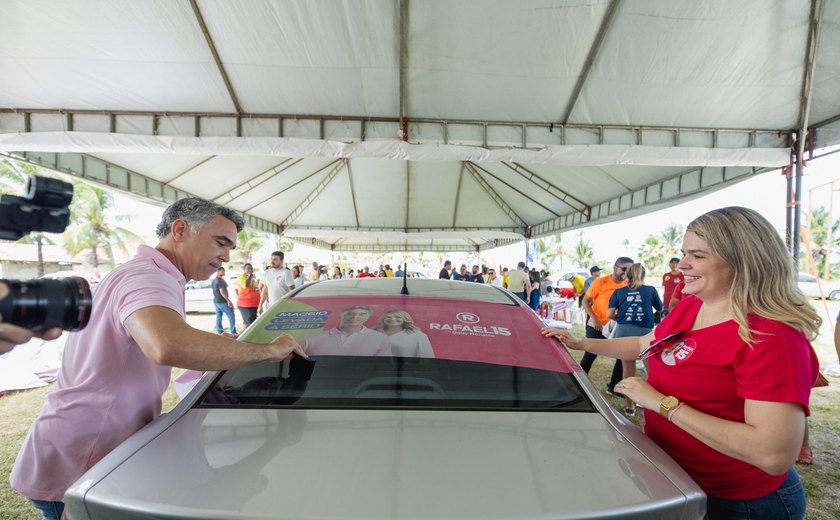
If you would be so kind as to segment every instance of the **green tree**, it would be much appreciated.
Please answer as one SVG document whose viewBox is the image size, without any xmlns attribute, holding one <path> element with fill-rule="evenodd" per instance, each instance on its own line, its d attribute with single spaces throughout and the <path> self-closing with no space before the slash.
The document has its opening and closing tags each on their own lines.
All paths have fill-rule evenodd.
<svg viewBox="0 0 840 520">
<path fill-rule="evenodd" d="M 664 260 L 663 248 L 659 238 L 655 235 L 649 235 L 638 249 L 638 254 L 639 260 L 645 267 L 648 271 L 652 271 L 657 267 L 661 265 Z"/>
<path fill-rule="evenodd" d="M 661 252 L 664 260 L 669 260 L 673 257 L 678 256 L 684 232 L 683 226 L 672 223 L 661 232 L 660 237 Z"/>
<path fill-rule="evenodd" d="M 108 215 L 114 206 L 113 195 L 104 190 L 81 181 L 73 180 L 74 192 L 73 200 L 70 206 L 71 222 L 64 234 L 64 248 L 71 256 L 88 251 L 87 262 L 95 268 L 99 267 L 103 262 L 111 268 L 114 264 L 114 247 L 128 255 L 130 246 L 142 242 L 142 238 L 125 227 L 110 225 Z M 128 215 L 119 215 L 114 218 L 118 222 L 130 219 Z M 104 253 L 105 258 L 100 258 L 100 253 Z"/>
<path fill-rule="evenodd" d="M 554 263 L 559 259 L 560 263 L 559 269 L 563 270 L 563 258 L 566 253 L 562 234 L 556 234 L 551 236 L 537 239 L 538 248 L 537 260 L 537 264 L 550 272 Z"/>
<path fill-rule="evenodd" d="M 272 238 L 269 233 L 254 231 L 245 226 L 237 235 L 237 246 L 231 255 L 231 263 L 241 265 L 247 263 L 253 263 L 252 257 L 254 252 L 261 248 L 264 244 Z"/>
<path fill-rule="evenodd" d="M 572 258 L 573 262 L 579 267 L 585 269 L 591 265 L 595 254 L 593 249 L 591 246 L 589 241 L 584 239 L 583 232 L 578 232 L 578 239 L 575 245 Z"/>
<path fill-rule="evenodd" d="M 829 229 L 828 223 L 829 219 L 828 211 L 822 206 L 806 214 L 807 229 L 803 236 L 804 246 L 809 248 L 815 265 L 816 274 L 827 279 L 832 275 L 830 265 L 831 253 L 840 250 L 840 232 L 840 219 L 835 220 Z M 829 247 L 829 232 L 831 238 Z"/>
</svg>

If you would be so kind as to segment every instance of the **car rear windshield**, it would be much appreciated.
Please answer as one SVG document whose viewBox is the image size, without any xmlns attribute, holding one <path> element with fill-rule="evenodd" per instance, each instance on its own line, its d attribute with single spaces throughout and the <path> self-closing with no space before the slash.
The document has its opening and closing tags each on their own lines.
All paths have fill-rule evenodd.
<svg viewBox="0 0 840 520">
<path fill-rule="evenodd" d="M 295 357 L 282 363 L 259 363 L 223 373 L 201 399 L 199 407 L 231 407 L 368 408 L 490 410 L 549 410 L 592 411 L 592 406 L 570 374 L 527 368 L 441 359 L 338 356 L 323 356 L 312 360 Z"/>
<path fill-rule="evenodd" d="M 355 295 L 296 297 L 280 300 L 247 329 L 241 339 L 256 343 L 268 343 L 282 333 L 289 333 L 300 343 L 310 359 L 296 356 L 281 363 L 264 362 L 221 373 L 197 405 L 205 407 L 401 408 L 483 410 L 553 410 L 592 411 L 592 406 L 573 374 L 580 369 L 558 342 L 540 335 L 541 323 L 529 308 L 496 301 L 451 300 L 437 297 L 381 295 Z"/>
</svg>

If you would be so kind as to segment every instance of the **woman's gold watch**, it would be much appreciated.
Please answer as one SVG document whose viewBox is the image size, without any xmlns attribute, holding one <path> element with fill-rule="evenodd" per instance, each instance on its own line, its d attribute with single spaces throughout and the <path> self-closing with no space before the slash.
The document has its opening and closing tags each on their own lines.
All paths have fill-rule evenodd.
<svg viewBox="0 0 840 520">
<path fill-rule="evenodd" d="M 660 413 L 663 417 L 667 419 L 670 412 L 676 408 L 680 403 L 678 399 L 672 396 L 666 396 L 661 399 L 660 404 Z"/>
</svg>

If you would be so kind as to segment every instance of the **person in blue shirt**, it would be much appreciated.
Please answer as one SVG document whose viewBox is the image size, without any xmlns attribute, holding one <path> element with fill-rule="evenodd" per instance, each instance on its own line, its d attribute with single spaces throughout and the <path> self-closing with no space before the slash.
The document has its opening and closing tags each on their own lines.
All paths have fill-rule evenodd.
<svg viewBox="0 0 840 520">
<path fill-rule="evenodd" d="M 610 298 L 608 310 L 608 317 L 617 323 L 612 338 L 646 336 L 654 327 L 656 319 L 664 307 L 656 288 L 644 284 L 645 270 L 641 263 L 634 263 L 627 272 L 628 285 L 614 291 Z M 636 360 L 622 360 L 623 378 L 635 376 Z M 635 415 L 635 403 L 630 399 L 626 397 L 625 413 L 629 416 Z"/>
<path fill-rule="evenodd" d="M 467 266 L 464 264 L 462 264 L 457 272 L 452 272 L 452 280 L 469 281 L 473 280 L 472 276 L 467 270 Z"/>
</svg>

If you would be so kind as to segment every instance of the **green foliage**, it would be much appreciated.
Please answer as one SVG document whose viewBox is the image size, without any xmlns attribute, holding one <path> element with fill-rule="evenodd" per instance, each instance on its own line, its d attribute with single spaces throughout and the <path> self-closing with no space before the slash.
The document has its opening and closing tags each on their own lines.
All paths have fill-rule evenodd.
<svg viewBox="0 0 840 520">
<path fill-rule="evenodd" d="M 584 239 L 583 232 L 578 232 L 578 239 L 575 246 L 572 258 L 573 262 L 579 267 L 583 269 L 587 268 L 592 265 L 595 254 L 593 249 L 588 241 Z"/>
<path fill-rule="evenodd" d="M 658 234 L 652 234 L 647 237 L 637 251 L 640 263 L 642 263 L 649 272 L 658 272 L 673 256 L 679 256 L 679 251 L 684 231 L 681 225 L 671 224 Z"/>
<path fill-rule="evenodd" d="M 559 269 L 563 270 L 563 256 L 565 256 L 566 252 L 562 234 L 554 234 L 556 235 L 536 239 L 537 249 L 536 261 L 539 268 L 548 270 L 550 273 L 553 269 L 553 265 L 559 258 L 560 264 Z"/>
<path fill-rule="evenodd" d="M 672 223 L 663 230 L 660 235 L 662 251 L 665 263 L 675 256 L 679 256 L 680 249 L 684 232 L 683 226 Z"/>
<path fill-rule="evenodd" d="M 73 180 L 74 196 L 70 206 L 71 222 L 64 234 L 64 249 L 73 256 L 88 250 L 88 262 L 95 268 L 104 263 L 110 267 L 114 267 L 114 247 L 128 255 L 130 246 L 142 242 L 142 238 L 126 228 L 111 225 L 107 218 L 110 209 L 114 208 L 114 198 L 109 192 L 81 181 Z M 100 253 L 104 253 L 104 259 L 100 257 Z"/>
<path fill-rule="evenodd" d="M 818 276 L 824 278 L 830 278 L 838 273 L 839 266 L 828 266 L 828 272 L 826 271 L 827 263 L 831 261 L 831 254 L 840 251 L 840 219 L 834 220 L 829 229 L 829 218 L 828 211 L 822 206 L 803 215 L 808 226 L 802 235 L 804 247 L 809 249 L 814 263 L 814 267 Z M 802 270 L 811 272 L 807 254 L 803 254 L 800 261 Z M 829 237 L 832 239 L 829 247 Z"/>
<path fill-rule="evenodd" d="M 639 262 L 643 264 L 648 271 L 652 271 L 662 264 L 665 256 L 663 252 L 662 244 L 657 236 L 653 235 L 649 235 L 638 249 Z"/>
</svg>

